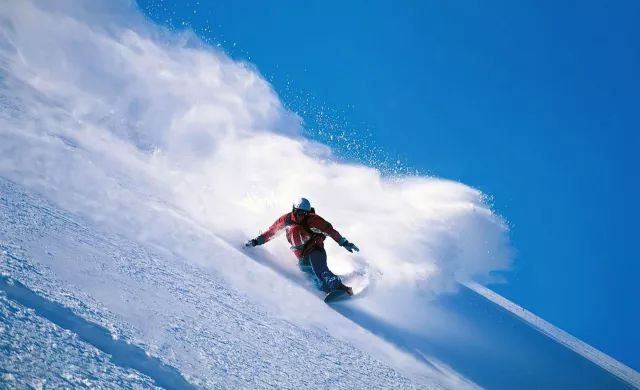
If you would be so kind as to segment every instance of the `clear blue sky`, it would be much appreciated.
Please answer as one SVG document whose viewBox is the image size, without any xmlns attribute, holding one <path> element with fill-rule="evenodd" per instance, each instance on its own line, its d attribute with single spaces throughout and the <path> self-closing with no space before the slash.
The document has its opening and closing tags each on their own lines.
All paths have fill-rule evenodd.
<svg viewBox="0 0 640 390">
<path fill-rule="evenodd" d="M 332 111 L 329 122 L 383 147 L 390 156 L 398 156 L 410 167 L 472 185 L 493 196 L 495 209 L 510 221 L 512 242 L 517 252 L 514 269 L 506 275 L 508 284 L 492 286 L 497 292 L 640 371 L 640 303 L 638 237 L 640 186 L 638 178 L 640 137 L 640 3 L 634 0 L 605 2 L 581 1 L 482 2 L 294 1 L 139 1 L 139 5 L 154 20 L 176 28 L 190 27 L 209 42 L 219 43 L 233 58 L 250 60 L 273 85 L 286 103 L 301 114 L 310 127 L 316 126 L 320 109 Z M 307 96 L 315 100 L 306 105 Z"/>
</svg>

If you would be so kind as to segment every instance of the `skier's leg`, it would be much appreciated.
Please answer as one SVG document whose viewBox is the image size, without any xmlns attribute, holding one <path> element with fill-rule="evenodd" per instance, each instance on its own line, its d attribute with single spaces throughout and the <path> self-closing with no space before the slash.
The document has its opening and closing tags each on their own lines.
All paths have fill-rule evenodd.
<svg viewBox="0 0 640 390">
<path fill-rule="evenodd" d="M 327 262 L 327 256 L 324 249 L 316 249 L 309 253 L 308 258 L 314 274 L 323 284 L 322 289 L 328 292 L 329 291 L 335 290 L 343 286 L 343 285 L 340 279 L 328 269 Z"/>
<path fill-rule="evenodd" d="M 312 273 L 311 264 L 308 256 L 306 256 L 304 257 L 299 259 L 298 264 L 299 267 L 303 272 Z"/>
<path fill-rule="evenodd" d="M 317 277 L 313 271 L 311 264 L 309 260 L 309 256 L 306 256 L 300 259 L 299 260 L 298 265 L 299 269 L 305 273 L 309 274 L 312 280 L 316 287 L 317 288 L 321 290 L 324 290 L 324 283 Z"/>
</svg>

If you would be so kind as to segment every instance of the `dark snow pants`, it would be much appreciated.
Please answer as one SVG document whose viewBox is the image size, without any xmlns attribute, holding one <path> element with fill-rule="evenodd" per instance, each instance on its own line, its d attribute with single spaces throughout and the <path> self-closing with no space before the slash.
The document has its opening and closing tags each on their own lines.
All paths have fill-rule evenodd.
<svg viewBox="0 0 640 390">
<path fill-rule="evenodd" d="M 326 252 L 323 248 L 318 248 L 313 250 L 306 256 L 299 260 L 299 266 L 303 271 L 311 274 L 314 278 L 318 288 L 326 292 L 332 291 L 342 286 L 342 283 L 338 277 L 330 271 L 327 265 L 327 257 Z"/>
</svg>

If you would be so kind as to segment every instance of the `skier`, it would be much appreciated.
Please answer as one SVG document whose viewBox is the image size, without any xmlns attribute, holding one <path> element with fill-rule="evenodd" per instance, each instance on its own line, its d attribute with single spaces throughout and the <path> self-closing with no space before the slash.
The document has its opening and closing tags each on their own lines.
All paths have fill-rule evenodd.
<svg viewBox="0 0 640 390">
<path fill-rule="evenodd" d="M 300 198 L 293 206 L 292 211 L 283 215 L 274 222 L 268 230 L 257 237 L 246 242 L 244 247 L 254 247 L 269 242 L 281 229 L 286 229 L 287 239 L 291 245 L 291 250 L 298 259 L 300 268 L 304 271 L 310 273 L 315 277 L 320 288 L 327 293 L 338 290 L 343 290 L 349 295 L 353 295 L 352 288 L 344 285 L 338 276 L 332 273 L 327 266 L 327 258 L 323 242 L 328 235 L 341 246 L 350 252 L 359 251 L 358 247 L 349 241 L 333 228 L 331 224 L 315 213 L 314 209 L 306 198 Z"/>
</svg>

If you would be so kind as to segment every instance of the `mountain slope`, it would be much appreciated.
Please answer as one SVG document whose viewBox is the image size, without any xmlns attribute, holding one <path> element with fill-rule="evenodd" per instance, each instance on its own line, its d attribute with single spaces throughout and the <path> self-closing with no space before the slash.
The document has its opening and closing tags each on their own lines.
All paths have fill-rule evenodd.
<svg viewBox="0 0 640 390">
<path fill-rule="evenodd" d="M 27 194 L 8 181 L 0 180 L 2 224 L 0 235 L 2 252 L 2 273 L 7 280 L 16 280 L 47 299 L 58 302 L 71 309 L 76 316 L 110 330 L 113 337 L 131 342 L 180 371 L 188 381 L 199 387 L 254 388 L 321 388 L 338 386 L 351 388 L 438 387 L 441 381 L 421 376 L 419 384 L 346 342 L 317 327 L 303 327 L 268 313 L 211 271 L 150 250 L 116 236 L 97 233 L 41 199 Z M 1 369 L 20 381 L 29 381 L 34 374 L 29 365 L 20 367 L 3 358 Z M 83 357 L 88 367 L 104 364 L 99 350 L 88 356 L 83 349 L 95 350 L 81 341 L 69 350 Z M 52 359 L 59 353 L 53 343 L 33 335 L 19 338 L 26 343 L 38 343 L 40 352 Z M 47 383 L 65 383 L 64 372 L 52 367 Z M 325 305 L 312 294 L 307 294 L 305 305 Z M 363 332 L 344 319 L 340 325 L 345 331 Z M 6 317 L 3 326 L 13 328 L 17 320 Z M 32 316 L 33 324 L 45 323 L 47 318 Z M 88 373 L 78 372 L 78 377 L 92 378 Z M 290 294 L 301 287 L 289 286 Z M 287 285 L 287 280 L 269 282 Z M 58 333 L 65 334 L 54 326 L 47 324 Z M 116 377 L 102 378 L 110 383 Z M 110 364 L 112 370 L 121 368 Z M 225 253 L 211 253 L 215 257 Z"/>
</svg>

